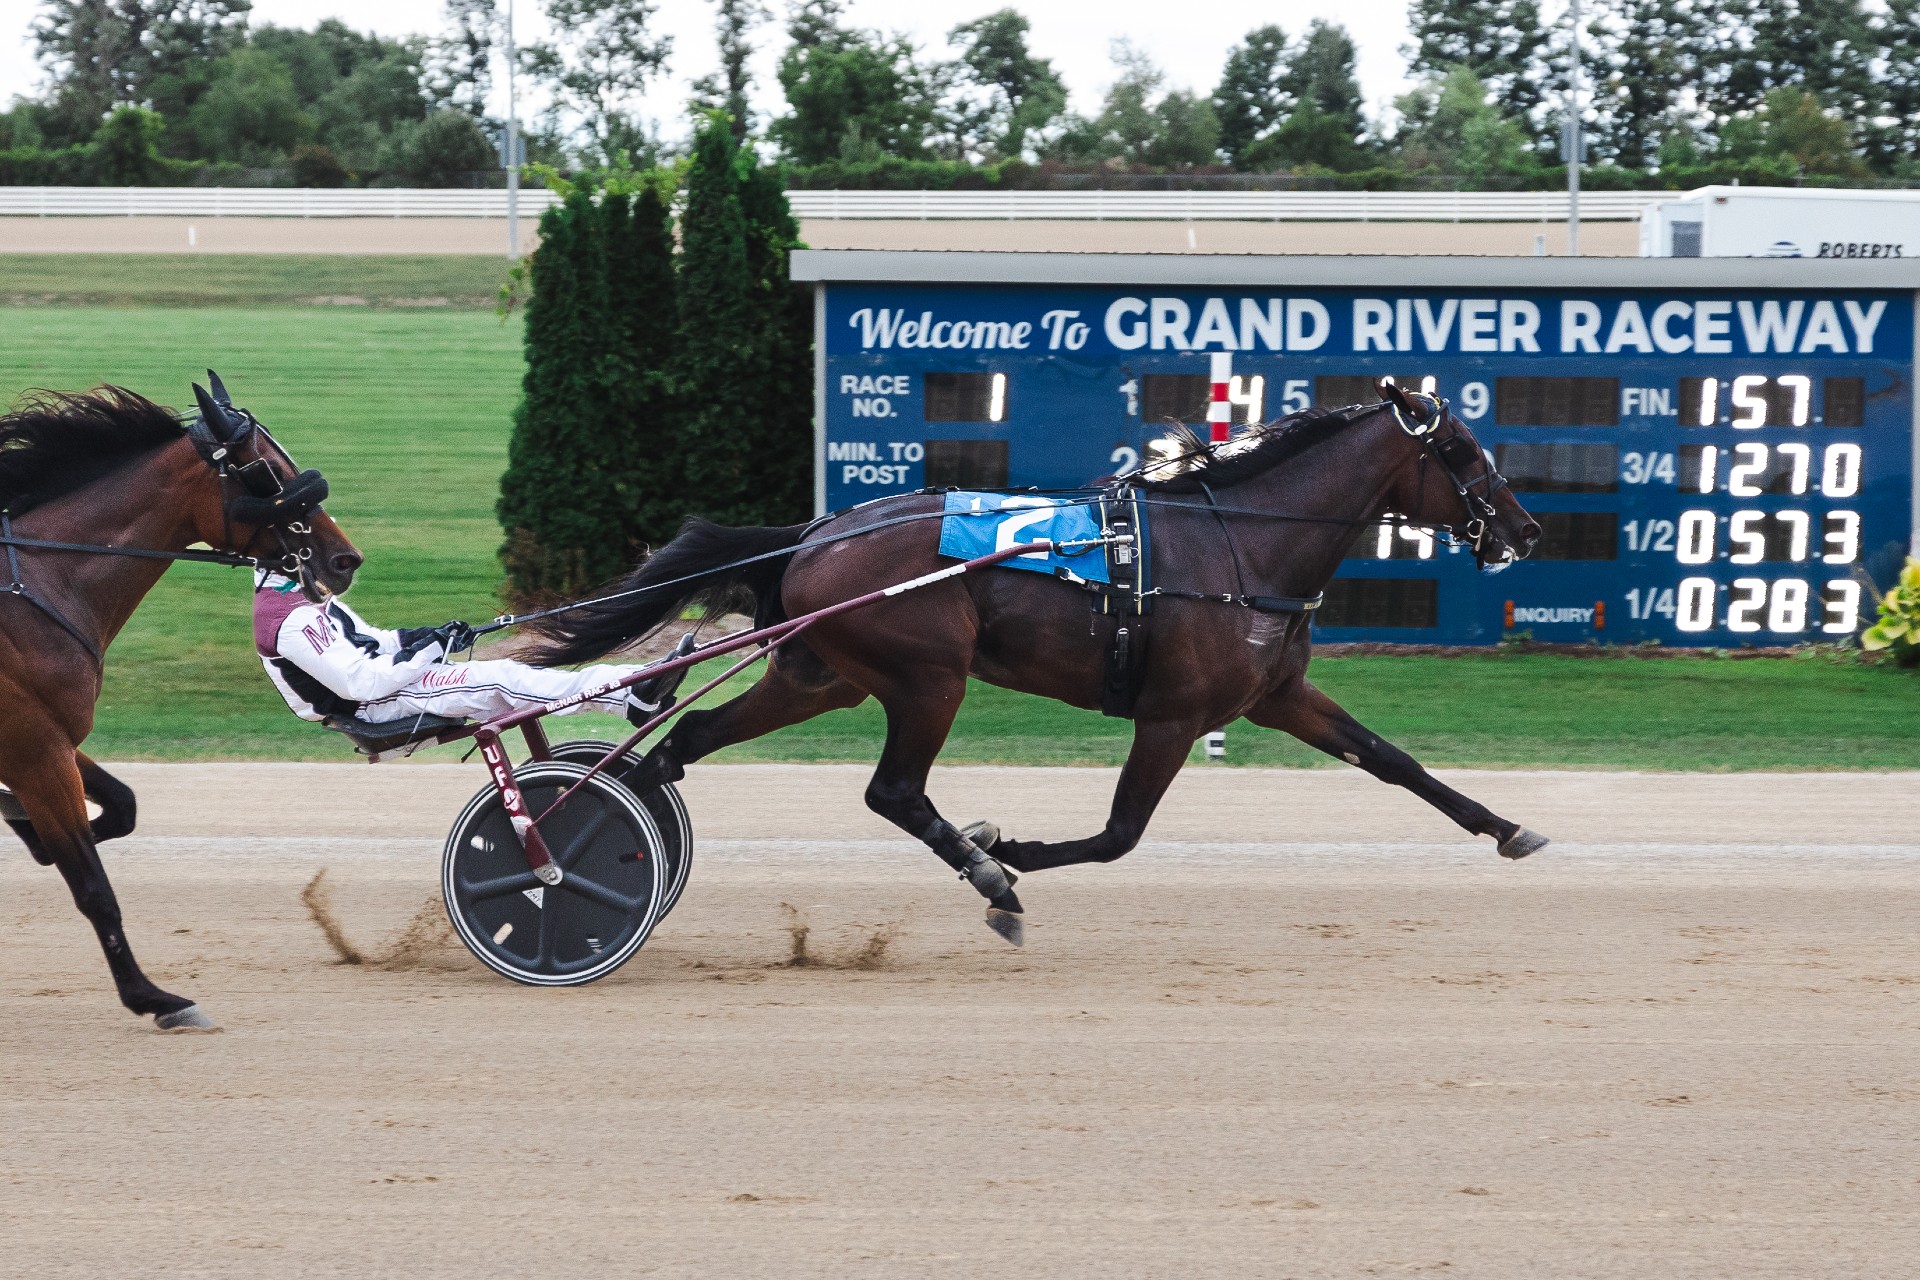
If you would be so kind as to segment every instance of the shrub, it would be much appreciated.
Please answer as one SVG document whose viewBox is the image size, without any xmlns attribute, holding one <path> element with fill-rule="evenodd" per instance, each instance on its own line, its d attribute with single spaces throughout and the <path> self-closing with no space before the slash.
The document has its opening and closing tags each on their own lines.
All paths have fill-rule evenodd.
<svg viewBox="0 0 1920 1280">
<path fill-rule="evenodd" d="M 0 151 L 0 185 L 15 186 L 59 186 L 94 185 L 91 147 L 80 146 L 54 149 L 26 147 Z"/>
<path fill-rule="evenodd" d="M 632 564 L 644 541 L 669 537 L 686 497 L 679 491 L 680 457 L 663 374 L 671 359 L 676 326 L 671 233 L 666 205 L 648 185 L 633 194 L 584 182 L 568 185 L 564 203 L 541 217 L 541 242 L 530 263 L 532 290 L 526 309 L 524 397 L 516 412 L 497 512 L 506 538 L 501 553 L 513 602 L 578 595 Z"/>
<path fill-rule="evenodd" d="M 722 116 L 715 112 L 696 130 L 680 225 L 682 251 L 678 265 L 679 347 L 675 373 L 683 397 L 679 436 L 688 490 L 700 502 L 700 514 L 727 524 L 757 524 L 745 512 L 755 502 L 746 467 L 756 445 L 765 392 L 744 374 L 744 364 L 752 358 L 754 277 L 748 258 L 747 227 L 741 204 L 738 148 Z"/>
<path fill-rule="evenodd" d="M 163 179 L 164 164 L 158 154 L 158 145 L 166 123 L 157 113 L 139 107 L 122 106 L 100 125 L 91 143 L 92 165 L 98 184 L 106 186 L 138 186 L 155 185 Z"/>
<path fill-rule="evenodd" d="M 459 110 L 443 109 L 431 113 L 422 120 L 399 123 L 381 150 L 381 165 L 390 177 L 398 177 L 413 185 L 432 187 L 462 186 L 471 172 L 499 168 L 495 147 L 473 117 Z"/>
<path fill-rule="evenodd" d="M 60 148 L 24 147 L 0 151 L 0 185 L 147 186 L 185 185 L 194 181 L 202 167 L 196 163 L 168 159 L 157 152 L 165 121 L 153 111 L 131 106 L 119 108 L 99 126 L 93 138 L 83 145 Z"/>
<path fill-rule="evenodd" d="M 608 322 L 603 240 L 599 234 L 600 211 L 590 189 L 579 189 L 541 217 L 539 246 L 531 260 L 533 291 L 526 310 L 524 397 L 516 412 L 497 513 L 508 539 L 502 551 L 510 596 L 516 603 L 550 593 L 571 595 L 611 576 L 627 563 L 627 548 L 617 543 L 619 516 L 604 482 L 613 478 L 607 460 L 615 445 L 607 436 L 604 338 Z"/>
<path fill-rule="evenodd" d="M 715 113 L 699 126 L 687 174 L 678 276 L 679 350 L 676 368 L 681 407 L 678 437 L 686 486 L 680 510 L 735 525 L 783 524 L 806 519 L 812 507 L 811 304 L 789 283 L 787 259 L 799 236 L 776 174 L 757 166 L 752 155 L 739 149 L 723 115 Z"/>
<path fill-rule="evenodd" d="M 294 186 L 306 188 L 337 188 L 346 186 L 351 176 L 334 152 L 323 144 L 308 143 L 295 148 L 289 160 Z"/>
<path fill-rule="evenodd" d="M 800 189 L 877 190 L 963 190 L 992 189 L 1002 185 L 1001 166 L 986 165 L 978 167 L 959 162 L 883 157 L 871 160 L 848 162 L 833 159 L 816 165 L 786 169 L 787 186 Z M 1024 179 L 1030 167 L 1020 164 L 1017 174 Z"/>
<path fill-rule="evenodd" d="M 1878 620 L 1861 635 L 1861 647 L 1869 652 L 1888 651 L 1899 665 L 1912 667 L 1920 666 L 1920 559 L 1909 559 L 1894 587 L 1880 597 Z"/>
<path fill-rule="evenodd" d="M 607 196 L 602 211 L 610 315 L 617 331 L 607 366 L 614 385 L 610 405 L 613 432 L 625 449 L 613 461 L 621 469 L 623 546 L 660 546 L 676 533 L 689 499 L 684 489 L 672 375 L 678 337 L 673 228 L 668 206 L 654 182 L 643 182 L 635 192 Z"/>
<path fill-rule="evenodd" d="M 755 165 L 750 153 L 741 154 L 740 204 L 746 226 L 748 266 L 754 280 L 749 365 L 731 375 L 736 382 L 743 376 L 760 387 L 752 460 L 747 470 L 756 509 L 751 515 L 756 524 L 782 524 L 807 519 L 813 509 L 813 298 L 790 283 L 789 253 L 800 246 L 798 231 L 777 170 Z"/>
</svg>

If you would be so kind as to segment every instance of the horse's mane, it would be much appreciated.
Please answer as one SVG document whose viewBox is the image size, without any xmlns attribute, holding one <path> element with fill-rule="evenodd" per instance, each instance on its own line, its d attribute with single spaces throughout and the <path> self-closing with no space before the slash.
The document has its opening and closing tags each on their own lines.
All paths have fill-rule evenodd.
<svg viewBox="0 0 1920 1280">
<path fill-rule="evenodd" d="M 33 392 L 14 411 L 0 417 L 0 508 L 18 514 L 82 487 L 126 464 L 131 459 L 179 438 L 185 430 L 171 411 L 123 387 L 103 386 L 87 393 Z"/>
<path fill-rule="evenodd" d="M 1253 477 L 1329 439 L 1378 405 L 1333 409 L 1316 407 L 1256 426 L 1225 443 L 1210 446 L 1192 426 L 1172 424 L 1162 445 L 1171 455 L 1141 466 L 1137 479 L 1144 487 L 1171 492 L 1196 492 L 1202 484 L 1227 486 Z"/>
</svg>

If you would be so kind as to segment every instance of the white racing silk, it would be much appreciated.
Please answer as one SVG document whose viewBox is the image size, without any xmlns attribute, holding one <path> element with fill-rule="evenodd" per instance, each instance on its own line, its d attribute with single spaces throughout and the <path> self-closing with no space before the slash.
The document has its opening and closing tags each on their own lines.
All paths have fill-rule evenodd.
<svg viewBox="0 0 1920 1280">
<path fill-rule="evenodd" d="M 319 606 L 307 600 L 291 578 L 264 574 L 254 598 L 254 637 L 258 655 L 277 690 L 296 715 L 311 721 L 350 716 L 381 723 L 428 715 L 482 720 L 561 699 L 639 672 L 636 666 L 602 665 L 576 670 L 537 667 L 504 659 L 449 663 L 443 644 L 429 629 L 387 630 L 374 627 L 336 597 Z M 567 710 L 595 709 L 620 714 L 626 707 L 626 690 L 620 689 Z"/>
</svg>

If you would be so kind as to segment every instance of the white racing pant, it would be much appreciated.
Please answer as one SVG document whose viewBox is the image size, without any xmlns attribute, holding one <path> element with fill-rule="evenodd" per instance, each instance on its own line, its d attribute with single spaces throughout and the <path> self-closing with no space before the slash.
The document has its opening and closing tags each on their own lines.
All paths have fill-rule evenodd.
<svg viewBox="0 0 1920 1280">
<path fill-rule="evenodd" d="M 359 717 L 380 724 L 425 715 L 484 720 L 558 700 L 624 678 L 642 669 L 635 665 L 596 665 L 577 670 L 537 667 L 502 658 L 431 666 L 414 683 L 392 695 L 362 704 Z M 626 688 L 620 688 L 605 696 L 569 708 L 559 714 L 591 709 L 621 714 L 625 709 Z"/>
</svg>

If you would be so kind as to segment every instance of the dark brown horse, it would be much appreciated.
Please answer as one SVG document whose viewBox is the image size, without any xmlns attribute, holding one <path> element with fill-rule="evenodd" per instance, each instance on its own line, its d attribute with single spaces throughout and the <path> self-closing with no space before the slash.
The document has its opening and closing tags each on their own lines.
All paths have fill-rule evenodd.
<svg viewBox="0 0 1920 1280">
<path fill-rule="evenodd" d="M 40 863 L 57 867 L 100 941 L 123 1005 L 166 1029 L 207 1029 L 214 1025 L 192 1000 L 160 990 L 139 968 L 126 940 L 120 910 L 95 845 L 133 830 L 134 793 L 78 749 L 92 728 L 105 651 L 173 559 L 208 559 L 230 564 L 275 563 L 298 572 L 310 596 L 345 589 L 363 558 L 318 504 L 326 492 L 318 472 L 301 472 L 248 413 L 232 407 L 216 377 L 211 395 L 197 387 L 201 414 L 185 422 L 139 395 L 111 386 L 84 395 L 39 394 L 0 420 L 0 523 L 13 597 L 0 605 L 0 786 L 0 810 Z M 89 822 L 89 797 L 102 811 Z"/>
<path fill-rule="evenodd" d="M 1005 839 L 985 823 L 961 833 L 941 817 L 924 792 L 929 773 L 972 677 L 1084 708 L 1100 707 L 1113 618 L 1090 619 L 1087 593 L 1068 583 L 1028 571 L 974 574 L 816 625 L 772 660 L 767 675 L 746 693 L 712 711 L 690 712 L 627 776 L 638 790 L 682 777 L 684 766 L 722 748 L 875 696 L 887 714 L 886 744 L 865 797 L 870 808 L 927 844 L 990 899 L 989 924 L 1017 942 L 1019 905 L 1007 874 L 1120 858 L 1133 847 L 1197 738 L 1244 716 L 1419 794 L 1469 832 L 1493 837 L 1505 857 L 1521 858 L 1547 841 L 1435 780 L 1412 758 L 1366 729 L 1307 680 L 1311 628 L 1297 602 L 1322 592 L 1354 540 L 1390 511 L 1468 542 L 1482 568 L 1498 568 L 1529 551 L 1540 533 L 1468 430 L 1437 400 L 1389 390 L 1393 403 L 1296 415 L 1209 450 L 1190 435 L 1177 437 L 1179 454 L 1133 476 L 1148 507 L 1153 582 L 1171 593 L 1154 599 L 1133 743 L 1104 830 L 1084 839 L 1053 843 Z M 698 521 L 612 588 L 629 595 L 545 619 L 536 660 L 572 662 L 599 656 L 675 618 L 688 598 L 718 600 L 743 588 L 754 595 L 760 624 L 820 608 L 874 587 L 941 568 L 939 519 L 901 520 L 943 509 L 939 495 L 903 495 L 801 527 L 729 530 Z M 771 554 L 746 570 L 723 569 L 732 560 Z M 646 587 L 696 577 L 650 594 Z"/>
</svg>

